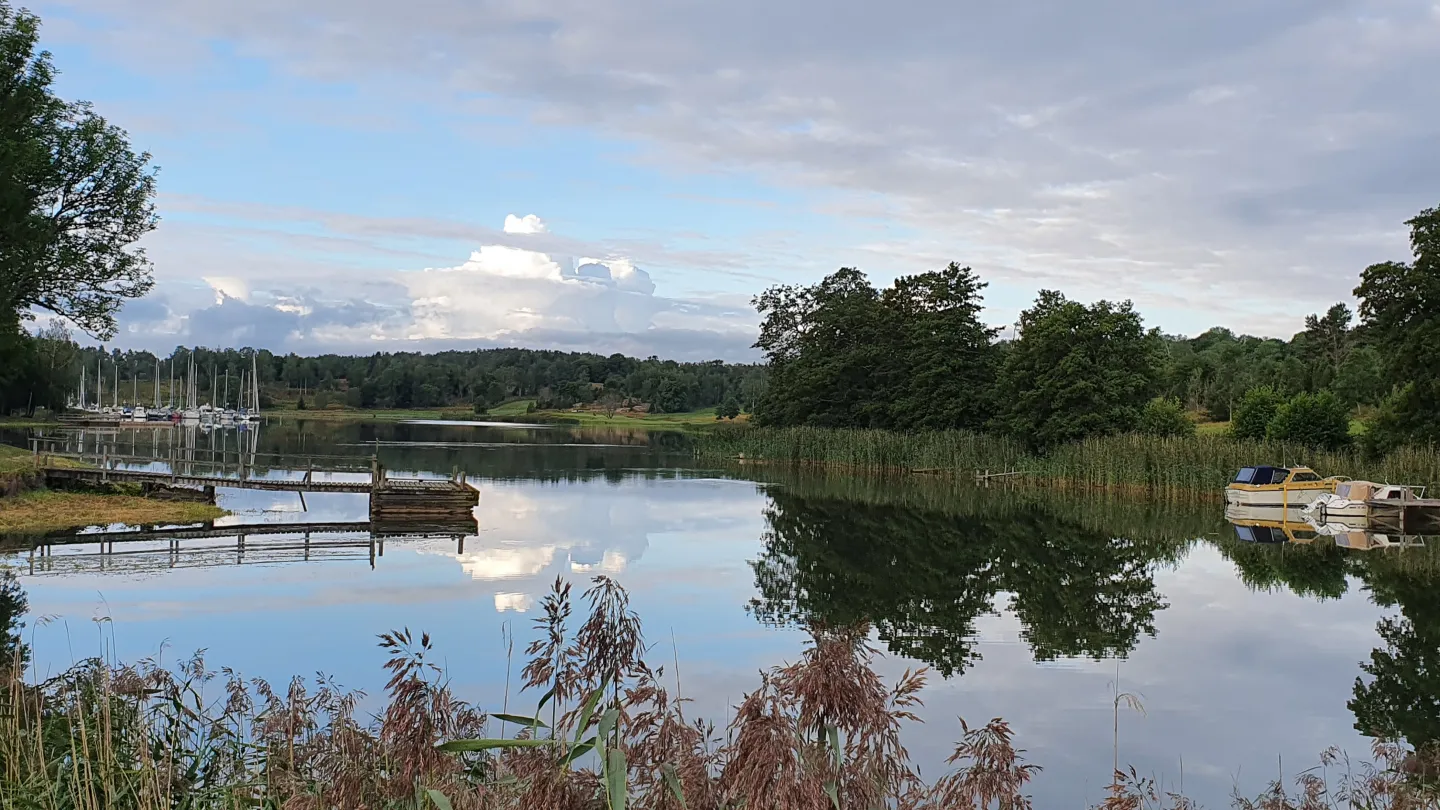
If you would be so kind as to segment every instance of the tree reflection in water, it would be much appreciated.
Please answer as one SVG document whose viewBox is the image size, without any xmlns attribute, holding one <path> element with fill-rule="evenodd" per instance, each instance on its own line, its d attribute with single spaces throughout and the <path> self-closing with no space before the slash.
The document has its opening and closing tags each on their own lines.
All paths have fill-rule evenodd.
<svg viewBox="0 0 1440 810">
<path fill-rule="evenodd" d="M 891 652 L 928 663 L 947 677 L 959 674 L 980 657 L 974 636 L 977 617 L 996 614 L 997 596 L 1018 621 L 1037 661 L 1069 656 L 1125 657 L 1143 635 L 1154 635 L 1154 615 L 1167 606 L 1152 577 L 1157 565 L 1179 560 L 1193 539 L 1214 528 L 1214 519 L 1193 510 L 1155 511 L 1155 506 L 1111 499 L 1070 499 L 1024 490 L 980 490 L 944 483 L 872 481 L 873 492 L 855 492 L 856 483 L 801 477 L 770 488 L 762 556 L 752 563 L 760 596 L 751 603 L 752 613 L 764 623 L 841 625 L 871 621 Z"/>
</svg>

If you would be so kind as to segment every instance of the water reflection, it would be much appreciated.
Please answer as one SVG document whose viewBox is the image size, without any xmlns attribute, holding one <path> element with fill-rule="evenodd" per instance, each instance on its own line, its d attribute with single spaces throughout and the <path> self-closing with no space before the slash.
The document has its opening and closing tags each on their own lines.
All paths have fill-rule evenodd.
<svg viewBox="0 0 1440 810">
<path fill-rule="evenodd" d="M 796 623 L 871 621 L 896 670 L 926 662 L 952 678 L 932 685 L 912 749 L 939 768 L 956 716 L 1012 718 L 1046 774 L 1036 793 L 1056 805 L 1087 777 L 1101 783 L 1109 765 L 1112 721 L 1106 690 L 1121 657 L 1126 687 L 1146 694 L 1148 716 L 1128 719 L 1121 754 L 1148 772 L 1174 772 L 1178 754 L 1207 806 L 1222 806 L 1239 767 L 1252 787 L 1254 763 L 1311 758 L 1328 744 L 1357 746 L 1353 733 L 1402 735 L 1415 744 L 1440 739 L 1440 555 L 1434 543 L 1294 523 L 1228 522 L 1220 504 L 1177 505 L 1026 489 L 983 489 L 945 481 L 789 473 L 748 467 L 725 478 L 700 472 L 679 444 L 555 429 L 534 444 L 517 430 L 429 425 L 286 425 L 266 425 L 258 442 L 278 471 L 295 468 L 292 452 L 364 457 L 376 448 L 392 469 L 447 476 L 456 465 L 480 479 L 476 523 L 459 537 L 388 542 L 371 571 L 366 548 L 299 551 L 303 529 L 277 535 L 272 556 L 262 556 L 260 535 L 247 540 L 245 564 L 235 567 L 234 527 L 188 569 L 168 568 L 164 542 L 122 563 L 118 556 L 62 574 L 63 549 L 50 560 L 56 574 L 30 579 L 14 554 L 38 612 L 86 615 L 102 589 L 123 658 L 152 654 L 162 638 L 184 652 L 205 645 L 217 662 L 276 680 L 320 667 L 372 692 L 383 680 L 373 656 L 373 633 L 404 625 L 434 632 L 467 696 L 483 702 L 504 688 L 504 660 L 495 654 L 504 622 L 527 623 L 549 582 L 609 572 L 630 588 L 654 638 L 667 640 L 672 629 L 699 715 L 718 719 L 754 681 L 754 671 L 792 657 L 800 642 Z M 365 517 L 364 496 L 317 495 L 303 513 L 286 493 L 221 493 L 237 521 L 353 521 Z M 41 633 L 46 656 L 70 643 L 51 629 Z M 336 539 L 369 542 L 363 530 Z"/>
<path fill-rule="evenodd" d="M 1167 606 L 1151 575 L 1157 565 L 1176 562 L 1194 537 L 1158 526 L 1145 533 L 1116 533 L 1106 518 L 1121 502 L 1058 502 L 1018 489 L 995 498 L 993 492 L 960 487 L 940 488 L 928 502 L 895 503 L 876 498 L 837 497 L 826 491 L 825 483 L 800 480 L 769 488 L 764 551 L 754 565 L 758 595 L 752 609 L 763 622 L 843 624 L 871 620 L 892 652 L 928 663 L 947 676 L 961 673 L 979 657 L 974 640 L 976 618 L 1007 610 L 1019 619 L 1036 661 L 1068 656 L 1124 657 L 1143 635 L 1153 635 L 1155 614 Z"/>
</svg>

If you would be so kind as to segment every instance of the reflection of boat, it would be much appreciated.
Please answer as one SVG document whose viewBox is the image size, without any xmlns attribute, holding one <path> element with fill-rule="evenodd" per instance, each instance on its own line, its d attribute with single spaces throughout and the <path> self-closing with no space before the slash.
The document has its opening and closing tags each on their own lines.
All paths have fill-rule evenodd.
<svg viewBox="0 0 1440 810">
<path fill-rule="evenodd" d="M 1368 519 L 1359 516 L 1329 515 L 1322 521 L 1309 509 L 1293 509 L 1229 505 L 1226 509 L 1225 516 L 1235 529 L 1238 539 L 1250 543 L 1286 543 L 1309 544 L 1320 538 L 1329 538 L 1338 546 L 1355 550 L 1367 550 L 1379 548 L 1425 546 L 1423 539 L 1415 535 L 1372 531 Z"/>
<path fill-rule="evenodd" d="M 1305 520 L 1298 511 L 1232 504 L 1226 508 L 1226 518 L 1235 529 L 1238 539 L 1252 543 L 1281 543 L 1285 542 L 1308 543 L 1316 539 L 1320 534 L 1315 524 Z"/>
<path fill-rule="evenodd" d="M 1305 507 L 1307 512 L 1318 515 L 1323 520 L 1333 516 L 1362 517 L 1369 518 L 1375 513 L 1375 501 L 1386 502 L 1380 506 L 1392 505 L 1399 502 L 1423 500 L 1424 488 L 1406 485 L 1384 485 L 1366 481 L 1346 481 L 1338 483 L 1334 492 L 1322 494 Z"/>
<path fill-rule="evenodd" d="M 1304 506 L 1323 494 L 1333 493 L 1340 478 L 1322 478 L 1308 467 L 1287 467 L 1257 466 L 1242 468 L 1226 489 L 1226 503 L 1249 506 L 1278 507 Z"/>
</svg>

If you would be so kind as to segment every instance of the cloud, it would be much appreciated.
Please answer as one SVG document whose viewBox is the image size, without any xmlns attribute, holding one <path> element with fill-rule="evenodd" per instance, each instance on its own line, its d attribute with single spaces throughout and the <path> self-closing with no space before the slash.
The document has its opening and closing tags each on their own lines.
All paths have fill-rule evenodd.
<svg viewBox="0 0 1440 810">
<path fill-rule="evenodd" d="M 651 275 L 626 257 L 583 258 L 502 244 L 484 244 L 460 265 L 427 269 L 359 270 L 319 263 L 234 261 L 234 255 L 203 250 L 172 253 L 174 241 L 153 250 L 161 266 L 194 268 L 192 261 L 216 262 L 214 274 L 202 266 L 199 285 L 181 272 L 160 272 L 156 292 L 121 311 L 123 342 L 140 347 L 167 350 L 177 344 L 248 345 L 279 351 L 339 351 L 358 352 L 520 346 L 663 356 L 684 360 L 754 360 L 754 315 L 744 304 L 660 297 Z M 594 248 L 549 234 L 537 216 L 525 218 L 533 229 L 524 239 L 547 239 L 549 245 L 587 250 Z M 185 234 L 186 224 L 170 226 Z"/>
<path fill-rule="evenodd" d="M 1171 318 L 1207 318 L 1278 334 L 1298 328 L 1300 316 L 1348 294 L 1361 267 L 1407 254 L 1402 221 L 1436 200 L 1433 145 L 1440 136 L 1440 109 L 1425 78 L 1440 68 L 1440 12 L 1433 3 L 1408 0 L 1228 0 L 1180 6 L 1116 0 L 1081 5 L 1057 0 L 1010 4 L 921 2 L 897 9 L 860 0 L 749 1 L 676 7 L 660 0 L 421 1 L 398 19 L 383 0 L 217 0 L 68 0 L 64 5 L 107 15 L 118 31 L 165 31 L 180 42 L 220 39 L 293 75 L 385 86 L 444 108 L 525 116 L 533 123 L 580 127 L 647 145 L 643 159 L 691 170 L 740 169 L 777 184 L 829 192 L 831 213 L 847 222 L 894 222 L 904 235 L 845 247 L 884 272 L 907 272 L 955 257 L 1017 291 L 1059 285 L 1078 296 L 1129 296 Z M 145 50 L 129 49 L 124 59 L 146 61 Z"/>
<path fill-rule="evenodd" d="M 503 231 L 508 234 L 531 234 L 548 232 L 548 227 L 537 215 L 531 214 L 519 218 L 513 214 L 508 214 L 504 222 Z"/>
</svg>

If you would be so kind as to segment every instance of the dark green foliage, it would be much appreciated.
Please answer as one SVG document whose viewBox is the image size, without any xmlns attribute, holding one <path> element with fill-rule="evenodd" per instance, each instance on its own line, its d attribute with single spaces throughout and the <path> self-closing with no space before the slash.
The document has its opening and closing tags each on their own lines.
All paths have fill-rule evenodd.
<svg viewBox="0 0 1440 810">
<path fill-rule="evenodd" d="M 894 346 L 891 362 L 898 366 L 890 423 L 898 429 L 978 429 L 984 426 L 993 410 L 992 391 L 999 356 L 992 343 L 997 332 L 979 321 L 984 285 L 971 269 L 952 262 L 942 271 L 898 278 L 882 295 L 882 303 L 895 324 Z"/>
<path fill-rule="evenodd" d="M 1168 438 L 1193 436 L 1196 432 L 1196 425 L 1186 412 L 1177 398 L 1157 397 L 1147 402 L 1141 413 L 1136 431 L 1146 435 Z"/>
<path fill-rule="evenodd" d="M 1361 346 L 1349 352 L 1336 373 L 1331 389 L 1340 400 L 1349 406 L 1364 405 L 1378 405 L 1390 391 L 1390 385 L 1386 382 L 1383 365 L 1380 355 L 1373 347 Z"/>
<path fill-rule="evenodd" d="M 160 386 L 168 385 L 169 367 L 185 369 L 194 355 L 199 390 L 209 391 L 215 378 L 223 392 L 228 374 L 232 399 L 237 396 L 240 374 L 249 372 L 254 354 L 262 391 L 262 409 L 272 408 L 275 400 L 291 401 L 304 389 L 309 406 L 315 395 L 343 392 L 343 402 L 352 408 L 472 408 L 483 398 L 486 408 L 517 399 L 541 400 L 540 408 L 594 403 L 606 391 L 637 402 L 659 403 L 658 411 L 681 412 L 717 406 L 729 395 L 740 397 L 746 389 L 764 385 L 765 368 L 717 361 L 686 363 L 610 355 L 507 348 L 433 353 L 377 353 L 369 356 L 272 354 L 269 350 L 191 348 L 179 347 L 160 359 Z M 107 380 L 119 363 L 123 395 L 128 397 L 130 378 L 136 377 L 142 403 L 153 398 L 156 356 L 148 352 L 110 352 L 85 348 L 73 371 L 76 379 L 82 362 L 94 376 L 96 361 L 102 358 Z M 606 388 L 591 383 L 595 379 L 608 380 Z M 75 388 L 73 377 L 65 392 Z"/>
<path fill-rule="evenodd" d="M 1276 390 L 1268 386 L 1260 386 L 1247 391 L 1232 413 L 1230 431 L 1235 438 L 1256 441 L 1265 440 L 1268 428 L 1284 400 Z"/>
<path fill-rule="evenodd" d="M 1162 349 L 1158 332 L 1146 331 L 1129 301 L 1118 305 L 1104 301 L 1088 306 L 1072 301 L 1055 291 L 1042 291 L 1034 306 L 1021 314 L 1021 334 L 1006 354 L 998 382 L 998 401 L 1004 404 L 996 422 L 1003 431 L 1040 449 L 1093 436 L 1126 432 L 1136 428 L 1141 411 L 1157 387 Z"/>
<path fill-rule="evenodd" d="M 1349 432 L 1349 410 L 1329 391 L 1323 391 L 1317 394 L 1298 394 L 1279 407 L 1267 428 L 1266 437 L 1273 441 L 1279 441 L 1332 450 L 1339 449 L 1349 445 L 1351 440 Z"/>
<path fill-rule="evenodd" d="M 307 408 L 306 402 L 303 393 L 297 401 L 296 408 L 298 410 L 306 410 Z"/>
<path fill-rule="evenodd" d="M 833 427 L 884 426 L 889 422 L 893 392 L 889 390 L 895 360 L 885 349 L 891 335 L 890 323 L 877 291 L 858 270 L 843 268 L 812 287 L 780 286 L 768 289 L 754 300 L 755 307 L 764 317 L 756 347 L 765 352 L 770 364 L 769 385 L 756 410 L 756 421 L 761 424 Z"/>
<path fill-rule="evenodd" d="M 148 154 L 132 152 L 125 132 L 107 123 L 85 103 L 67 103 L 54 96 L 51 87 L 54 71 L 47 52 L 37 51 L 39 23 L 34 16 L 0 2 L 0 173 L 0 309 L 27 317 L 33 307 L 64 316 L 90 333 L 108 338 L 115 330 L 115 314 L 124 301 L 144 295 L 152 285 L 149 260 L 133 244 L 154 228 L 154 171 Z"/>
<path fill-rule="evenodd" d="M 1355 294 L 1361 301 L 1361 320 L 1384 364 L 1387 382 L 1401 390 L 1398 395 L 1386 403 L 1391 413 L 1384 426 L 1389 443 L 1440 444 L 1440 208 L 1430 208 L 1407 222 L 1411 229 L 1412 262 L 1386 262 L 1370 266 L 1363 273 Z"/>
<path fill-rule="evenodd" d="M 978 428 L 988 419 L 996 353 L 991 341 L 996 333 L 979 322 L 983 285 L 970 269 L 951 262 L 944 270 L 900 278 L 882 294 L 859 271 L 846 267 L 811 287 L 775 286 L 755 299 L 756 308 L 764 317 L 756 346 L 766 353 L 771 372 L 754 409 L 757 424 L 832 427 L 888 427 L 913 429 Z"/>
<path fill-rule="evenodd" d="M 79 374 L 77 360 L 80 350 L 62 325 L 54 322 L 35 335 L 27 333 L 13 314 L 0 311 L 0 415 L 18 411 L 31 416 L 38 407 L 60 412 L 66 408 L 68 397 L 75 387 Z"/>
<path fill-rule="evenodd" d="M 741 412 L 738 400 L 732 395 L 727 396 L 717 409 L 717 419 L 734 419 L 739 416 Z"/>
</svg>

